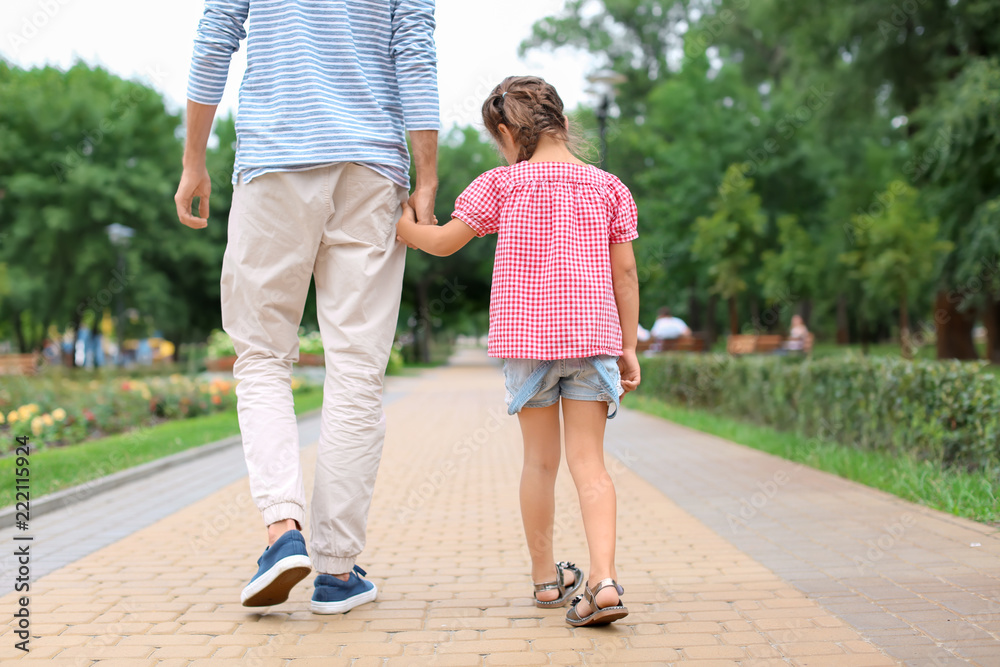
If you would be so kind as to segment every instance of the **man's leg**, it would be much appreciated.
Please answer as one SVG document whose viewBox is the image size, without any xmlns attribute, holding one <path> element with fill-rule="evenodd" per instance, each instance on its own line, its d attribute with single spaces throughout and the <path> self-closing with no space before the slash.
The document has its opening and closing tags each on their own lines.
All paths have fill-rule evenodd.
<svg viewBox="0 0 1000 667">
<path fill-rule="evenodd" d="M 310 549 L 315 570 L 346 580 L 365 544 L 366 523 L 385 433 L 385 422 L 382 406 L 382 384 L 397 322 L 406 247 L 395 241 L 395 225 L 407 192 L 367 167 L 344 163 L 330 172 L 334 214 L 328 221 L 315 267 L 318 317 L 325 349 L 326 372 L 323 412 L 311 511 Z"/>
<path fill-rule="evenodd" d="M 237 408 L 252 495 L 268 529 L 268 545 L 273 545 L 282 534 L 303 524 L 305 497 L 299 455 L 299 443 L 291 387 L 291 368 L 298 355 L 298 331 L 324 221 L 329 215 L 323 191 L 324 169 L 303 172 L 267 174 L 235 187 L 221 281 L 223 327 L 232 338 L 238 357 L 233 373 L 237 381 Z M 268 554 L 254 580 L 244 591 L 243 604 L 273 604 L 287 597 L 287 588 L 308 574 L 304 543 L 288 552 L 295 557 L 282 564 L 269 562 L 281 554 Z M 281 571 L 286 565 L 297 569 L 289 575 Z M 263 590 L 276 586 L 282 591 Z"/>
</svg>

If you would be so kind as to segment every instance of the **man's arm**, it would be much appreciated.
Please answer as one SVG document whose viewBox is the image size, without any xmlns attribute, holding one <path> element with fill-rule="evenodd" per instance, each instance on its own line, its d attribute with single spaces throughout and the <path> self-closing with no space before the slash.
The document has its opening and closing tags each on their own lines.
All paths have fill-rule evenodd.
<svg viewBox="0 0 1000 667">
<path fill-rule="evenodd" d="M 223 95 L 232 54 L 239 48 L 239 42 L 247 36 L 243 27 L 249 11 L 249 0 L 206 0 L 204 14 L 197 31 L 188 82 L 185 150 L 183 158 L 183 170 L 179 186 L 174 198 L 180 223 L 196 229 L 207 227 L 211 182 L 205 163 L 207 144 L 217 107 Z M 190 214 L 193 197 L 199 197 L 199 215 Z"/>
<path fill-rule="evenodd" d="M 206 228 L 209 212 L 209 201 L 211 190 L 211 181 L 206 165 L 206 156 L 207 144 L 218 105 L 205 105 L 188 100 L 187 106 L 185 148 L 183 158 L 183 170 L 179 186 L 175 196 L 178 217 L 181 223 L 195 229 Z M 198 217 L 191 214 L 193 197 L 199 197 Z"/>
<path fill-rule="evenodd" d="M 417 181 L 408 204 L 416 211 L 417 222 L 424 224 L 434 224 L 434 201 L 437 189 L 437 143 L 440 124 L 436 58 L 436 50 L 433 37 L 435 27 L 434 0 L 395 0 L 392 16 L 392 40 L 391 49 L 406 129 L 409 133 Z"/>
<path fill-rule="evenodd" d="M 415 210 L 418 223 L 434 225 L 434 206 L 438 184 L 437 167 L 438 130 L 414 130 L 409 132 L 412 154 L 416 175 L 416 182 L 408 204 Z"/>
<path fill-rule="evenodd" d="M 619 361 L 622 387 L 626 393 L 637 388 L 640 381 L 640 371 L 636 352 L 639 308 L 639 294 L 636 263 L 631 242 L 615 243 L 610 245 L 610 255 L 614 295 L 619 315 L 623 346 L 623 354 Z"/>
</svg>

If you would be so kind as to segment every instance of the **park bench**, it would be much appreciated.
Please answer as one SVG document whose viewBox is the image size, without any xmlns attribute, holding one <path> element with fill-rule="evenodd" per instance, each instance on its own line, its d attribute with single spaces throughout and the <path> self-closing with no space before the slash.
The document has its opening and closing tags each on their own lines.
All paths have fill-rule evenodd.
<svg viewBox="0 0 1000 667">
<path fill-rule="evenodd" d="M 769 335 L 730 335 L 727 339 L 727 352 L 731 355 L 736 356 L 750 354 L 763 354 L 772 353 L 782 349 L 787 339 L 780 335 Z M 805 342 L 803 350 L 789 351 L 799 353 L 810 354 L 815 336 L 810 332 Z"/>
<path fill-rule="evenodd" d="M 637 346 L 637 352 L 640 353 L 648 351 L 652 353 L 672 351 L 689 352 L 703 352 L 707 350 L 707 342 L 703 336 L 697 334 L 693 336 L 685 336 L 673 339 L 667 339 L 661 340 L 652 338 L 646 341 L 638 341 Z"/>
<path fill-rule="evenodd" d="M 0 375 L 32 375 L 36 374 L 38 367 L 38 355 L 34 353 L 27 354 L 6 354 L 0 355 Z"/>
</svg>

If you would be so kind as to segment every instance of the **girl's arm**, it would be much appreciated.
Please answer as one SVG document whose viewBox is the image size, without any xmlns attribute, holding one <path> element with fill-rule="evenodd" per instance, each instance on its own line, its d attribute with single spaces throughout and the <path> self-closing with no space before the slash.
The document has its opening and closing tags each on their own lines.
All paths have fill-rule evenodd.
<svg viewBox="0 0 1000 667">
<path fill-rule="evenodd" d="M 639 294 L 636 263 L 631 242 L 624 243 L 611 243 L 610 248 L 610 255 L 614 293 L 622 331 L 623 353 L 619 361 L 622 387 L 626 393 L 637 388 L 640 381 L 640 371 L 636 352 L 639 308 Z"/>
<path fill-rule="evenodd" d="M 437 256 L 448 256 L 460 249 L 476 236 L 476 232 L 464 222 L 458 219 L 454 219 L 443 225 L 417 225 L 414 215 L 413 209 L 408 206 L 404 206 L 404 212 L 397 224 L 397 234 L 405 242 L 411 246 Z"/>
</svg>

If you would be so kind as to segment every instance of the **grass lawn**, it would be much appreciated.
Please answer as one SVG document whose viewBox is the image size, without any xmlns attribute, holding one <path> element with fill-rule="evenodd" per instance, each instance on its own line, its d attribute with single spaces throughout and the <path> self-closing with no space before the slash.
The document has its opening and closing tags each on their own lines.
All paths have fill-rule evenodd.
<svg viewBox="0 0 1000 667">
<path fill-rule="evenodd" d="M 901 498 L 959 516 L 1000 526 L 1000 492 L 997 481 L 1000 470 L 970 472 L 941 469 L 939 465 L 901 454 L 857 449 L 829 442 L 817 442 L 794 433 L 739 421 L 707 410 L 687 408 L 642 395 L 633 395 L 631 407 L 662 418 L 849 479 L 893 494 Z"/>
<path fill-rule="evenodd" d="M 237 434 L 239 430 L 236 410 L 188 419 L 169 421 L 150 427 L 69 446 L 35 451 L 30 456 L 30 493 L 33 498 L 87 482 L 112 473 Z M 14 504 L 14 480 L 15 457 L 0 458 L 0 478 L 11 482 L 0 487 L 0 508 Z M 295 392 L 295 407 L 297 415 L 321 407 L 323 393 L 321 388 L 304 388 Z"/>
</svg>

